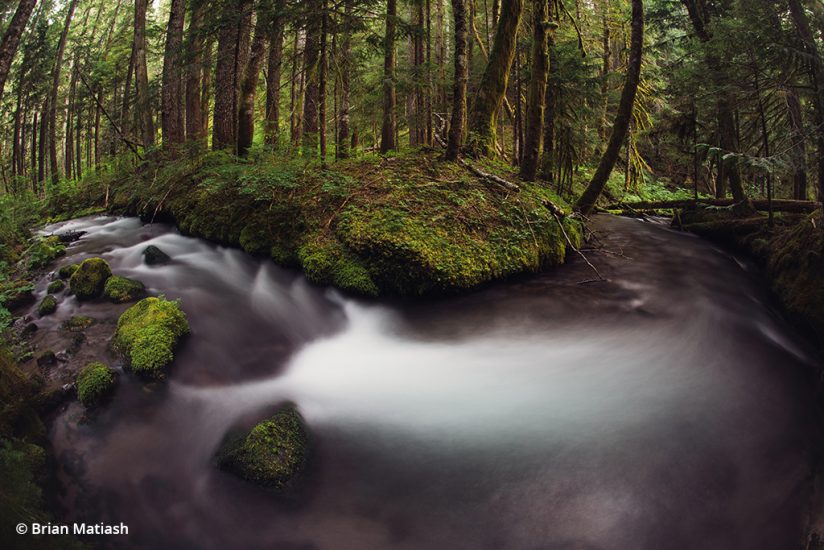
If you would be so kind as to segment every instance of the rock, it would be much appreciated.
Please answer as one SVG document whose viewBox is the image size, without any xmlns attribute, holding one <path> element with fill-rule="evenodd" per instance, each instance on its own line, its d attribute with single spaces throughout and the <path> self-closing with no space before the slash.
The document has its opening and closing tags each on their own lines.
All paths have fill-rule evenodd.
<svg viewBox="0 0 824 550">
<path fill-rule="evenodd" d="M 79 264 L 70 264 L 60 268 L 58 271 L 58 276 L 62 279 L 68 279 L 76 272 L 79 267 Z"/>
<path fill-rule="evenodd" d="M 119 319 L 113 342 L 115 349 L 127 357 L 131 367 L 135 372 L 152 378 L 163 378 L 164 370 L 174 359 L 173 352 L 181 337 L 189 332 L 189 326 L 185 315 L 177 302 L 155 297 L 150 297 L 142 300 L 124 312 Z"/>
<path fill-rule="evenodd" d="M 68 331 L 73 332 L 80 332 L 84 330 L 90 326 L 94 323 L 94 319 L 90 317 L 81 315 L 79 316 L 74 316 L 67 320 L 62 323 L 61 328 Z"/>
<path fill-rule="evenodd" d="M 294 406 L 287 406 L 268 419 L 258 424 L 245 436 L 231 438 L 223 444 L 216 457 L 219 467 L 235 474 L 244 479 L 267 487 L 282 488 L 289 483 L 302 468 L 306 462 L 307 435 L 303 420 Z"/>
<path fill-rule="evenodd" d="M 88 408 L 100 404 L 111 395 L 115 387 L 117 380 L 115 372 L 102 363 L 98 362 L 90 363 L 81 370 L 77 377 L 76 386 L 78 398 L 83 405 Z"/>
<path fill-rule="evenodd" d="M 59 352 L 55 355 L 56 360 L 59 362 L 64 363 L 69 361 L 69 355 L 66 350 Z"/>
<path fill-rule="evenodd" d="M 171 257 L 154 245 L 150 245 L 144 249 L 142 253 L 144 257 L 144 262 L 148 265 L 158 265 L 167 263 L 171 261 Z"/>
<path fill-rule="evenodd" d="M 79 267 L 69 279 L 69 285 L 71 290 L 79 300 L 87 300 L 100 296 L 104 289 L 106 281 L 112 274 L 111 270 L 106 261 L 101 258 L 90 258 L 82 262 Z"/>
<path fill-rule="evenodd" d="M 116 276 L 112 276 L 106 282 L 104 289 L 104 296 L 114 303 L 124 303 L 134 301 L 142 297 L 145 293 L 145 287 L 142 282 L 124 277 Z"/>
<path fill-rule="evenodd" d="M 50 350 L 45 350 L 37 359 L 37 363 L 39 367 L 51 366 L 56 363 L 56 356 L 54 352 Z"/>
<path fill-rule="evenodd" d="M 26 337 L 31 335 L 39 329 L 38 325 L 32 322 L 25 325 L 21 331 L 21 336 Z"/>
<path fill-rule="evenodd" d="M 57 308 L 57 300 L 53 295 L 49 294 L 43 298 L 38 307 L 38 313 L 41 317 L 49 315 L 55 312 Z"/>
<path fill-rule="evenodd" d="M 60 292 L 64 290 L 66 286 L 66 284 L 63 280 L 59 279 L 52 282 L 48 286 L 46 291 L 50 294 L 55 294 Z"/>
<path fill-rule="evenodd" d="M 63 243 L 69 243 L 74 242 L 78 240 L 88 232 L 84 231 L 67 231 L 54 235 Z"/>
</svg>

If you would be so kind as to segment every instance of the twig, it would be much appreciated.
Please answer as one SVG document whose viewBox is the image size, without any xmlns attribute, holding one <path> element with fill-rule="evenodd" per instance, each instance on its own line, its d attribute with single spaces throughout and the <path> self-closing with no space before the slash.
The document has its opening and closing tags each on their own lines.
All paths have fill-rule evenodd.
<svg viewBox="0 0 824 550">
<path fill-rule="evenodd" d="M 597 277 L 597 281 L 602 282 L 607 280 L 600 273 L 597 269 L 578 248 L 574 245 L 566 232 L 561 220 L 555 212 L 552 213 L 562 232 L 569 246 L 578 253 L 585 262 L 593 271 Z M 582 284 L 596 281 L 590 280 L 579 283 Z"/>
</svg>

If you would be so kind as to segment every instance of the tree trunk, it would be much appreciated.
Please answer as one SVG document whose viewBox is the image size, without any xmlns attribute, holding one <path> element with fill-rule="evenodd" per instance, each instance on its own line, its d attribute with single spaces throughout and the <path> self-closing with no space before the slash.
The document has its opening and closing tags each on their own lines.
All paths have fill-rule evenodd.
<svg viewBox="0 0 824 550">
<path fill-rule="evenodd" d="M 183 32 L 185 12 L 185 0 L 171 0 L 170 13 L 167 29 L 163 62 L 162 85 L 162 126 L 163 144 L 166 149 L 181 144 L 185 141 L 185 122 L 184 118 L 182 81 L 183 65 L 181 61 L 183 40 Z"/>
<path fill-rule="evenodd" d="M 632 0 L 632 24 L 630 48 L 626 78 L 609 142 L 596 171 L 590 183 L 576 204 L 576 209 L 585 214 L 590 213 L 607 182 L 611 172 L 616 162 L 631 121 L 635 97 L 640 79 L 644 33 L 644 13 L 642 0 Z"/>
<path fill-rule="evenodd" d="M 304 93 L 303 112 L 303 129 L 302 144 L 305 154 L 314 156 L 318 154 L 319 138 L 319 124 L 318 113 L 320 97 L 320 51 L 321 19 L 318 14 L 322 7 L 320 0 L 308 0 L 306 7 L 306 29 L 304 53 L 304 71 L 306 82 Z"/>
<path fill-rule="evenodd" d="M 545 100 L 549 66 L 547 37 L 552 32 L 547 0 L 534 0 L 533 7 L 534 19 L 533 28 L 532 63 L 527 100 L 526 126 L 523 150 L 524 155 L 520 173 L 521 178 L 527 181 L 533 181 L 537 174 L 543 136 Z"/>
<path fill-rule="evenodd" d="M 787 88 L 785 91 L 790 131 L 791 149 L 791 156 L 793 164 L 793 198 L 799 200 L 807 200 L 807 187 L 808 187 L 806 166 L 807 152 L 806 142 L 802 115 L 801 104 L 797 95 L 791 88 Z"/>
<path fill-rule="evenodd" d="M 285 18 L 282 12 L 285 5 L 285 0 L 276 0 L 274 19 L 272 26 L 272 32 L 267 66 L 266 95 L 266 111 L 265 142 L 272 146 L 277 146 L 280 130 L 279 122 L 280 114 L 280 91 L 283 56 L 283 49 Z"/>
<path fill-rule="evenodd" d="M 493 46 L 491 51 L 468 117 L 469 132 L 467 150 L 472 156 L 495 156 L 496 133 L 495 116 L 502 104 L 506 92 L 510 70 L 515 56 L 517 37 L 523 6 L 523 0 L 514 0 L 502 4 Z"/>
<path fill-rule="evenodd" d="M 37 0 L 20 0 L 17 8 L 6 30 L 0 43 L 0 99 L 2 99 L 5 83 L 7 78 L 22 35 L 25 29 Z"/>
<path fill-rule="evenodd" d="M 344 0 L 344 12 L 342 24 L 343 35 L 341 42 L 339 55 L 340 85 L 340 100 L 338 116 L 339 122 L 337 141 L 336 157 L 341 159 L 350 157 L 350 81 L 352 65 L 351 53 L 353 25 L 352 16 L 353 0 Z"/>
<path fill-rule="evenodd" d="M 327 0 L 323 0 L 321 8 L 321 29 L 319 45 L 318 92 L 318 114 L 320 155 L 321 163 L 325 166 L 327 155 L 327 142 L 326 138 L 327 130 L 327 115 L 326 117 L 328 62 L 327 42 L 328 28 L 328 19 Z"/>
<path fill-rule="evenodd" d="M 266 53 L 267 42 L 270 31 L 270 22 L 260 13 L 257 21 L 248 64 L 241 84 L 238 117 L 237 151 L 239 156 L 246 157 L 252 144 L 254 135 L 255 101 L 259 75 Z"/>
<path fill-rule="evenodd" d="M 76 6 L 78 0 L 71 0 L 67 10 L 66 18 L 58 44 L 52 76 L 52 84 L 49 101 L 48 132 L 48 141 L 50 165 L 52 181 L 57 182 L 60 176 L 57 154 L 56 134 L 57 102 L 57 98 L 64 54 L 69 30 Z"/>
<path fill-rule="evenodd" d="M 238 72 L 245 56 L 243 50 L 247 39 L 243 36 L 248 30 L 247 19 L 252 7 L 252 0 L 232 0 L 227 3 L 221 18 L 221 25 L 218 37 L 217 62 L 214 86 L 215 92 L 212 146 L 215 150 L 235 148 L 237 133 L 237 87 L 239 80 Z"/>
<path fill-rule="evenodd" d="M 395 79 L 395 32 L 397 13 L 397 7 L 396 0 L 387 0 L 387 9 L 384 42 L 383 107 L 383 121 L 381 135 L 380 152 L 384 154 L 397 148 L 396 135 L 396 102 Z"/>
<path fill-rule="evenodd" d="M 468 43 L 468 33 L 467 8 L 465 0 L 452 0 L 455 37 L 453 102 L 446 156 L 447 160 L 457 160 L 463 143 L 466 125 L 467 111 L 468 59 L 467 53 Z"/>
<path fill-rule="evenodd" d="M 201 97 L 201 90 L 202 76 L 204 72 L 203 61 L 204 35 L 203 22 L 207 7 L 204 0 L 193 0 L 187 37 L 187 48 L 190 58 L 186 67 L 185 94 L 185 109 L 186 139 L 202 143 L 205 138 Z"/>
<path fill-rule="evenodd" d="M 551 184 L 554 182 L 555 129 L 555 123 L 557 100 L 557 87 L 560 76 L 555 45 L 554 33 L 550 31 L 548 39 L 549 64 L 547 85 L 546 90 L 544 132 L 541 162 L 541 176 Z M 550 21 L 552 21 L 553 14 L 550 8 L 549 13 Z"/>
<path fill-rule="evenodd" d="M 148 0 L 135 0 L 134 35 L 134 72 L 136 84 L 136 111 L 140 124 L 140 129 L 144 148 L 153 147 L 155 138 L 155 133 L 149 91 L 146 45 L 146 13 Z"/>
</svg>

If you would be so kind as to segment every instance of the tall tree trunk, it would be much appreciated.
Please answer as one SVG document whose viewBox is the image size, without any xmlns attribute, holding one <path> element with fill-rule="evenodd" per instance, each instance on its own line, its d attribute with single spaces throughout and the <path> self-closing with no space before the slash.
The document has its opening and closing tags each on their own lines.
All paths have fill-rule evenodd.
<svg viewBox="0 0 824 550">
<path fill-rule="evenodd" d="M 790 137 L 792 149 L 791 154 L 793 165 L 793 198 L 799 200 L 807 200 L 807 187 L 808 187 L 806 166 L 807 152 L 801 105 L 800 101 L 794 90 L 788 87 L 785 91 L 790 131 Z"/>
<path fill-rule="evenodd" d="M 602 98 L 601 117 L 598 134 L 601 141 L 606 141 L 607 137 L 608 127 L 609 84 L 611 49 L 611 40 L 609 22 L 610 0 L 601 0 L 602 34 L 602 57 L 601 80 L 601 94 Z M 595 150 L 599 153 L 601 144 L 599 143 Z"/>
<path fill-rule="evenodd" d="M 395 33 L 397 14 L 397 7 L 396 0 L 387 0 L 387 7 L 384 43 L 383 104 L 383 121 L 381 135 L 380 152 L 384 153 L 397 148 L 396 135 L 397 126 L 396 121 L 395 58 Z"/>
<path fill-rule="evenodd" d="M 182 53 L 184 20 L 185 14 L 185 0 L 171 0 L 170 13 L 167 28 L 163 62 L 162 83 L 162 128 L 163 144 L 166 149 L 181 144 L 185 141 L 185 122 L 183 106 L 182 74 L 183 65 L 181 57 Z"/>
<path fill-rule="evenodd" d="M 576 209 L 585 214 L 590 213 L 607 182 L 611 172 L 616 162 L 630 124 L 633 110 L 635 97 L 640 79 L 644 33 L 644 13 L 642 0 L 632 0 L 632 24 L 630 48 L 626 78 L 609 142 L 596 171 L 587 188 L 576 203 Z"/>
<path fill-rule="evenodd" d="M 144 148 L 153 147 L 155 139 L 155 133 L 149 91 L 146 45 L 146 13 L 148 0 L 135 0 L 134 35 L 134 73 L 136 84 L 136 113 L 139 120 L 142 139 Z"/>
<path fill-rule="evenodd" d="M 267 67 L 266 94 L 266 111 L 265 142 L 273 146 L 277 146 L 280 130 L 279 120 L 280 116 L 280 92 L 283 57 L 283 49 L 285 18 L 283 12 L 285 5 L 285 0 L 276 0 L 275 9 Z"/>
<path fill-rule="evenodd" d="M 38 185 L 34 191 L 39 194 L 42 189 L 47 175 L 46 170 L 47 145 L 48 133 L 48 124 L 49 102 L 46 98 L 41 113 L 41 117 L 38 141 L 38 152 L 37 181 Z"/>
<path fill-rule="evenodd" d="M 344 11 L 342 27 L 343 34 L 341 42 L 339 55 L 340 87 L 340 100 L 338 116 L 339 122 L 337 141 L 336 157 L 341 159 L 350 157 L 350 82 L 352 66 L 352 41 L 353 23 L 352 18 L 353 0 L 344 0 Z"/>
<path fill-rule="evenodd" d="M 212 62 L 215 40 L 210 39 L 205 42 L 204 49 L 201 78 L 200 110 L 202 122 L 202 139 L 205 139 L 208 134 L 209 124 L 209 115 L 214 73 L 212 67 Z"/>
<path fill-rule="evenodd" d="M 0 42 L 0 99 L 2 99 L 5 83 L 21 38 L 37 0 L 20 0 L 17 8 Z"/>
<path fill-rule="evenodd" d="M 205 0 L 193 0 L 190 15 L 190 19 L 186 42 L 190 58 L 186 67 L 185 92 L 185 111 L 186 139 L 202 143 L 205 138 L 201 100 L 202 82 L 202 76 L 204 71 L 203 62 L 204 35 L 203 22 L 207 6 Z"/>
<path fill-rule="evenodd" d="M 58 44 L 54 67 L 52 73 L 52 84 L 49 101 L 48 134 L 48 141 L 50 165 L 52 181 L 57 182 L 60 176 L 57 154 L 56 134 L 57 102 L 57 98 L 63 61 L 68 33 L 77 3 L 77 0 L 71 0 L 67 10 L 65 21 L 61 35 Z"/>
<path fill-rule="evenodd" d="M 327 118 L 326 113 L 328 62 L 327 42 L 328 28 L 328 19 L 327 0 L 322 0 L 321 13 L 321 29 L 319 45 L 318 92 L 318 111 L 319 133 L 320 156 L 321 162 L 325 165 L 327 154 L 327 142 L 326 138 L 327 130 Z"/>
<path fill-rule="evenodd" d="M 520 173 L 521 178 L 527 181 L 533 181 L 537 174 L 543 136 L 545 101 L 549 66 L 548 49 L 548 34 L 552 32 L 547 0 L 534 0 L 533 7 L 534 22 L 533 27 L 532 63 L 527 100 L 527 108 L 524 144 L 524 155 Z"/>
<path fill-rule="evenodd" d="M 254 135 L 255 101 L 259 76 L 266 53 L 266 48 L 270 30 L 270 22 L 260 13 L 257 21 L 249 59 L 241 85 L 239 103 L 238 121 L 237 148 L 238 156 L 246 157 L 252 144 Z"/>
<path fill-rule="evenodd" d="M 463 143 L 466 124 L 467 112 L 468 60 L 467 50 L 469 37 L 466 0 L 452 0 L 454 24 L 455 40 L 454 67 L 453 102 L 446 155 L 447 160 L 457 160 Z"/>
<path fill-rule="evenodd" d="M 237 127 L 237 87 L 239 80 L 238 72 L 245 57 L 243 50 L 248 40 L 243 35 L 248 32 L 247 15 L 251 13 L 252 4 L 251 0 L 229 0 L 226 5 L 222 17 L 218 38 L 217 63 L 214 86 L 215 92 L 212 145 L 215 150 L 231 148 L 233 151 L 236 145 Z"/>
<path fill-rule="evenodd" d="M 466 149 L 472 156 L 495 156 L 496 133 L 495 116 L 502 105 L 507 88 L 509 76 L 516 50 L 517 36 L 523 8 L 523 0 L 513 0 L 502 4 L 493 46 L 468 117 L 469 135 Z"/>
<path fill-rule="evenodd" d="M 320 37 L 322 30 L 321 19 L 317 14 L 322 8 L 320 0 L 309 0 L 306 5 L 306 30 L 304 52 L 304 71 L 306 82 L 304 91 L 303 114 L 303 129 L 302 144 L 305 154 L 313 156 L 318 155 L 319 137 L 319 124 L 318 113 L 320 97 Z"/>
<path fill-rule="evenodd" d="M 560 77 L 555 42 L 554 33 L 550 31 L 548 39 L 549 65 L 545 105 L 544 132 L 541 162 L 541 176 L 551 184 L 554 182 L 555 126 L 558 87 L 558 82 Z M 554 20 L 551 8 L 549 12 L 550 21 Z"/>
</svg>

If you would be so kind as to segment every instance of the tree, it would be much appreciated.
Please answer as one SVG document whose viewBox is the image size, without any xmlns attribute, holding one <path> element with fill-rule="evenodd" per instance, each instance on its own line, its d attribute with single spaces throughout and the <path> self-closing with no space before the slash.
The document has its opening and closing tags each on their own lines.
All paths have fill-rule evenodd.
<svg viewBox="0 0 824 550">
<path fill-rule="evenodd" d="M 338 113 L 339 126 L 337 138 L 336 157 L 341 159 L 350 157 L 350 85 L 352 65 L 353 5 L 353 0 L 344 0 L 344 12 L 342 22 L 342 37 L 339 54 L 340 102 Z"/>
<path fill-rule="evenodd" d="M 604 188 L 618 158 L 619 153 L 627 134 L 631 119 L 637 90 L 640 79 L 644 36 L 644 12 L 642 0 L 632 0 L 632 8 L 631 39 L 626 78 L 609 142 L 590 183 L 576 204 L 576 209 L 584 214 L 590 213 Z"/>
<path fill-rule="evenodd" d="M 537 174 L 543 136 L 545 100 L 549 67 L 548 50 L 548 35 L 553 25 L 549 20 L 548 0 L 533 0 L 533 41 L 531 58 L 532 62 L 527 102 L 526 125 L 524 143 L 524 155 L 520 172 L 521 178 L 528 181 L 533 181 Z"/>
<path fill-rule="evenodd" d="M 471 156 L 495 156 L 496 133 L 495 118 L 503 103 L 509 76 L 515 54 L 517 37 L 523 6 L 523 0 L 512 0 L 501 5 L 497 28 L 493 46 L 468 116 L 468 126 L 469 132 L 466 150 Z"/>
<path fill-rule="evenodd" d="M 237 152 L 239 156 L 245 157 L 252 144 L 254 132 L 254 112 L 256 92 L 260 73 L 266 53 L 267 42 L 270 34 L 270 20 L 271 14 L 259 13 L 257 21 L 248 64 L 241 84 L 239 104 L 238 123 Z"/>
<path fill-rule="evenodd" d="M 58 181 L 60 175 L 58 163 L 56 137 L 57 115 L 57 107 L 58 91 L 64 54 L 69 30 L 76 6 L 78 0 L 71 0 L 68 6 L 63 29 L 58 44 L 52 75 L 52 87 L 49 95 L 48 106 L 48 141 L 51 177 L 54 182 Z"/>
<path fill-rule="evenodd" d="M 218 35 L 217 60 L 214 83 L 214 105 L 212 147 L 216 150 L 225 149 L 235 150 L 237 139 L 238 89 L 246 63 L 245 47 L 248 42 L 249 28 L 253 10 L 253 0 L 226 0 L 220 19 L 220 26 Z"/>
<path fill-rule="evenodd" d="M 455 38 L 454 69 L 453 100 L 452 112 L 449 130 L 446 158 L 455 161 L 458 157 L 463 143 L 467 114 L 467 107 L 468 59 L 467 53 L 468 45 L 468 26 L 466 4 L 464 0 L 452 0 Z"/>
<path fill-rule="evenodd" d="M 302 143 L 305 154 L 316 155 L 319 147 L 319 110 L 320 96 L 321 34 L 322 30 L 321 20 L 318 14 L 321 9 L 321 0 L 309 0 L 306 4 L 306 11 L 304 15 L 306 22 L 306 34 L 304 52 L 304 69 L 306 77 L 306 84 L 304 93 L 303 114 L 303 132 Z"/>
<path fill-rule="evenodd" d="M 277 145 L 280 129 L 279 125 L 280 111 L 280 91 L 283 56 L 283 46 L 285 21 L 284 10 L 285 0 L 276 0 L 274 10 L 268 59 L 267 63 L 266 96 L 266 114 L 265 139 L 266 143 L 273 146 Z"/>
<path fill-rule="evenodd" d="M 203 120 L 203 111 L 201 107 L 202 80 L 204 71 L 203 64 L 204 34 L 203 25 L 206 7 L 205 0 L 192 0 L 191 5 L 189 28 L 186 41 L 189 58 L 186 68 L 185 91 L 185 112 L 186 134 L 187 139 L 200 142 L 206 138 Z"/>
<path fill-rule="evenodd" d="M 136 112 L 140 123 L 144 148 L 154 146 L 155 132 L 150 99 L 146 47 L 146 15 L 148 0 L 135 0 L 134 33 L 133 51 L 134 55 L 134 72 L 137 92 L 136 103 Z"/>
<path fill-rule="evenodd" d="M 2 99 L 5 83 L 21 38 L 37 0 L 20 0 L 17 8 L 6 30 L 0 43 L 0 99 Z"/>
<path fill-rule="evenodd" d="M 185 10 L 185 0 L 171 0 L 169 21 L 167 28 L 162 80 L 162 128 L 164 148 L 183 143 L 185 139 L 185 123 L 183 105 L 181 56 Z"/>
<path fill-rule="evenodd" d="M 383 121 L 381 135 L 380 152 L 384 154 L 397 148 L 396 139 L 396 112 L 395 67 L 395 30 L 397 15 L 397 9 L 396 0 L 387 0 L 387 6 L 385 30 L 383 49 L 384 57 L 383 88 Z"/>
</svg>

